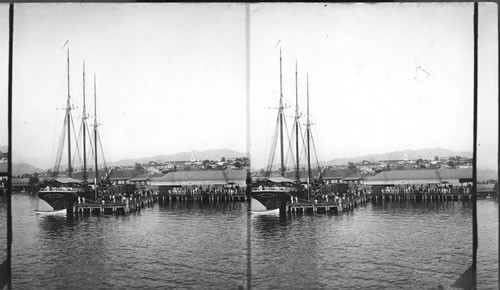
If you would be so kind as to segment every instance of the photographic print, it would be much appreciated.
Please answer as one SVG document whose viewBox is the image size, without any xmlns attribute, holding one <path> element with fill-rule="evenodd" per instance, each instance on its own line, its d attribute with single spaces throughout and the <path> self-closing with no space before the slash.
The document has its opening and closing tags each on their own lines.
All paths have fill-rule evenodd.
<svg viewBox="0 0 500 290">
<path fill-rule="evenodd" d="M 12 245 L 0 234 L 0 288 L 13 289 L 492 289 L 498 288 L 498 8 L 493 3 L 455 3 L 13 3 L 13 40 L 9 40 L 9 4 L 0 5 L 0 114 L 0 231 L 6 234 L 12 217 Z M 9 79 L 9 41 L 12 41 L 12 79 Z M 9 99 L 12 103 L 11 140 L 8 133 Z M 12 96 L 8 95 L 8 82 L 12 80 Z"/>
<path fill-rule="evenodd" d="M 13 133 L 14 193 L 12 202 L 15 232 L 12 254 L 12 287 L 53 289 L 194 288 L 224 289 L 236 287 L 242 283 L 246 263 L 243 250 L 245 238 L 244 193 L 249 162 L 246 156 L 244 4 L 120 4 L 42 3 L 14 5 Z"/>
<path fill-rule="evenodd" d="M 450 289 L 472 263 L 473 204 L 471 192 L 473 184 L 474 24 L 473 3 L 287 4 L 263 4 L 251 5 L 251 91 L 250 128 L 252 178 L 258 186 L 252 193 L 252 211 L 266 212 L 282 207 L 279 217 L 259 216 L 252 220 L 252 282 L 256 288 L 335 289 Z M 498 109 L 496 6 L 481 2 L 479 6 L 478 88 L 477 213 L 479 236 L 477 275 L 477 289 L 496 289 L 498 274 L 498 204 L 491 201 L 496 195 Z"/>
</svg>

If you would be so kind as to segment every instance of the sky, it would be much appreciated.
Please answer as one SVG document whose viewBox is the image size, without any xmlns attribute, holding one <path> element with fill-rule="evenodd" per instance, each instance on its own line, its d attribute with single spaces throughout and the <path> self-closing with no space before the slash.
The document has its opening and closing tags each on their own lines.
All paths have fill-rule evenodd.
<svg viewBox="0 0 500 290">
<path fill-rule="evenodd" d="M 306 72 L 309 76 L 310 108 L 313 134 L 320 161 L 400 150 L 438 147 L 459 151 L 472 151 L 473 118 L 473 3 L 369 4 L 250 4 L 250 94 L 248 107 L 246 93 L 245 6 L 241 4 L 145 4 L 125 3 L 73 4 L 15 4 L 14 42 L 13 159 L 47 169 L 53 165 L 62 128 L 67 91 L 67 46 L 70 51 L 70 86 L 76 124 L 80 122 L 82 97 L 82 66 L 85 59 L 87 107 L 93 111 L 93 73 L 97 76 L 97 110 L 104 150 L 108 161 L 182 152 L 225 148 L 249 153 L 253 169 L 266 166 L 276 118 L 279 95 L 279 55 L 282 50 L 283 94 L 289 106 L 286 116 L 292 118 L 295 102 L 295 62 L 298 68 L 299 107 L 305 113 L 306 91 Z M 481 3 L 479 35 L 479 127 L 478 167 L 496 169 L 498 135 L 498 65 L 497 13 L 494 4 Z M 8 4 L 0 5 L 0 92 L 0 108 L 6 108 L 8 39 Z M 5 130 L 0 129 L 0 144 L 7 144 Z M 6 120 L 6 111 L 1 110 L 0 121 Z M 287 120 L 290 130 L 292 119 Z"/>
<path fill-rule="evenodd" d="M 67 46 L 70 54 L 70 95 L 76 108 L 73 112 L 76 129 L 81 119 L 83 84 L 83 60 L 86 66 L 86 94 L 88 110 L 93 111 L 93 75 L 96 74 L 97 116 L 107 162 L 162 154 L 228 148 L 244 153 L 246 149 L 244 54 L 244 5 L 132 4 L 69 4 L 54 3 L 50 4 L 15 4 L 13 127 L 13 160 L 26 162 L 42 168 L 53 166 L 63 123 L 67 92 Z"/>
<path fill-rule="evenodd" d="M 290 107 L 286 112 L 290 129 L 295 108 L 295 66 L 297 61 L 299 106 L 304 114 L 306 110 L 306 78 L 309 74 L 310 117 L 313 124 L 312 131 L 320 161 L 402 150 L 410 150 L 439 147 L 451 150 L 473 152 L 473 7 L 472 3 L 378 4 L 252 4 L 251 23 L 251 145 L 252 167 L 261 168 L 267 164 L 276 117 L 280 91 L 279 68 L 280 48 L 282 56 L 283 95 Z M 496 168 L 498 120 L 498 67 L 496 19 L 496 5 L 480 3 L 479 96 L 478 167 Z"/>
</svg>

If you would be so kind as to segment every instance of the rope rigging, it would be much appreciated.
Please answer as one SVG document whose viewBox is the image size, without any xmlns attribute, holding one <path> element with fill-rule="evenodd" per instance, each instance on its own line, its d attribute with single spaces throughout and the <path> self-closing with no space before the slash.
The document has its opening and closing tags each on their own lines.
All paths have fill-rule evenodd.
<svg viewBox="0 0 500 290">
<path fill-rule="evenodd" d="M 79 147 L 80 139 L 82 132 L 82 126 L 80 126 L 80 129 L 78 135 L 76 139 L 75 146 L 75 151 L 74 149 L 72 160 L 78 161 L 80 163 L 75 162 L 75 164 L 82 164 L 83 162 L 81 156 Z M 74 132 L 76 132 L 73 119 L 71 119 L 71 123 L 73 131 Z M 73 166 L 73 168 L 77 168 L 77 166 Z"/>
<path fill-rule="evenodd" d="M 95 152 L 94 151 L 93 140 L 90 134 L 90 132 L 88 126 L 86 126 L 87 134 L 88 137 L 89 135 L 89 139 L 90 149 L 87 156 L 87 160 L 92 160 L 94 156 Z"/>
<path fill-rule="evenodd" d="M 62 153 L 65 142 L 66 136 L 66 131 L 67 117 L 66 119 L 65 117 L 64 122 L 62 129 L 62 133 L 60 135 L 59 145 L 58 147 L 55 164 L 54 165 L 54 175 L 57 176 L 58 172 L 59 174 L 61 160 L 62 158 Z"/>
<path fill-rule="evenodd" d="M 284 162 L 285 168 L 292 168 L 289 166 L 290 164 L 288 159 L 290 155 L 293 163 L 294 162 L 293 152 L 292 141 L 290 137 L 290 135 L 286 121 L 286 118 L 284 118 L 283 121 L 285 129 L 287 139 L 288 143 L 288 150 L 289 154 L 286 155 L 285 164 Z M 292 167 L 293 169 L 293 166 Z"/>
<path fill-rule="evenodd" d="M 310 138 L 312 145 L 315 158 L 318 172 L 321 172 L 320 162 L 319 161 L 317 153 L 315 144 L 314 139 L 312 136 L 312 132 L 313 131 L 309 130 Z M 319 176 L 318 177 L 319 179 Z"/>
<path fill-rule="evenodd" d="M 279 131 L 279 125 L 280 117 L 278 113 L 275 129 L 275 133 L 274 131 L 269 157 L 267 166 L 266 175 L 272 173 L 272 167 L 274 162 L 274 158 L 276 149 L 278 133 Z"/>
<path fill-rule="evenodd" d="M 106 179 L 107 178 L 108 168 L 104 155 L 104 154 L 101 138 L 99 132 L 100 131 L 97 131 L 97 135 L 99 144 L 101 150 L 101 154 L 103 161 L 105 171 L 106 175 Z"/>
</svg>

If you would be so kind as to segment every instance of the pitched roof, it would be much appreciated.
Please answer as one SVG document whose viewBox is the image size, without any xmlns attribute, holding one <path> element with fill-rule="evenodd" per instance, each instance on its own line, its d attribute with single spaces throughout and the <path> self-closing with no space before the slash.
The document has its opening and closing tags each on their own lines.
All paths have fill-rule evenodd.
<svg viewBox="0 0 500 290">
<path fill-rule="evenodd" d="M 472 179 L 472 168 L 458 169 L 448 169 L 442 168 L 438 170 L 438 173 L 442 179 Z"/>
<path fill-rule="evenodd" d="M 29 185 L 29 182 L 30 178 L 12 178 L 12 186 L 25 186 Z"/>
<path fill-rule="evenodd" d="M 190 171 L 182 171 L 172 172 L 168 173 L 161 177 L 155 178 L 151 178 L 151 183 L 157 185 L 176 185 L 204 183 L 218 184 L 239 183 L 246 182 L 246 177 L 247 171 L 245 170 L 225 169 L 227 170 L 212 170 Z"/>
<path fill-rule="evenodd" d="M 389 182 L 389 183 L 397 181 L 409 181 L 424 180 L 431 181 L 436 183 L 440 183 L 448 179 L 472 179 L 472 169 L 446 169 L 442 168 L 440 169 L 428 169 L 406 170 L 398 170 L 384 171 L 374 176 L 366 177 L 364 181 L 376 181 L 374 182 L 382 181 Z"/>
<path fill-rule="evenodd" d="M 326 169 L 322 176 L 324 180 L 325 179 L 339 179 L 344 178 L 352 174 L 353 173 L 350 169 L 346 168 L 341 168 L 343 169 Z"/>
<path fill-rule="evenodd" d="M 56 182 L 64 184 L 75 183 L 80 183 L 83 181 L 79 180 L 69 177 L 57 177 L 55 180 Z"/>
<path fill-rule="evenodd" d="M 367 177 L 366 180 L 373 181 L 380 181 L 401 180 L 413 180 L 434 179 L 439 180 L 439 176 L 436 170 L 432 169 L 431 170 L 425 169 L 418 170 L 397 170 L 383 171 L 378 174 L 374 176 Z"/>
<path fill-rule="evenodd" d="M 288 183 L 286 182 L 292 183 L 295 181 L 293 180 L 285 177 L 279 176 L 275 176 L 277 177 L 269 177 L 266 179 L 274 183 Z"/>
<path fill-rule="evenodd" d="M 137 176 L 139 177 L 135 177 L 129 180 L 129 181 L 133 182 L 137 182 L 148 181 L 151 179 L 149 177 Z"/>
<path fill-rule="evenodd" d="M 135 169 L 126 169 L 124 170 L 115 170 L 111 172 L 110 176 L 110 180 L 131 179 L 139 176 L 142 174 L 138 173 Z"/>
<path fill-rule="evenodd" d="M 357 175 L 352 175 L 348 176 L 342 179 L 345 181 L 354 181 L 358 180 L 363 179 L 361 176 Z"/>
</svg>

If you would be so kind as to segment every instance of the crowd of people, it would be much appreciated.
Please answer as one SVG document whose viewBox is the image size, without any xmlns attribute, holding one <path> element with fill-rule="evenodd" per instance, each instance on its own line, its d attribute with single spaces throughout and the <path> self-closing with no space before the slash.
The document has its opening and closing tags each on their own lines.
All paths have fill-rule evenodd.
<svg viewBox="0 0 500 290">
<path fill-rule="evenodd" d="M 154 195 L 165 194 L 172 196 L 192 197 L 196 195 L 223 196 L 230 196 L 240 194 L 245 194 L 245 188 L 238 185 L 226 186 L 209 185 L 205 186 L 180 186 L 170 187 L 167 191 L 159 192 L 156 190 L 137 189 L 132 192 L 123 192 L 103 191 L 100 195 L 98 202 L 103 204 L 128 203 L 133 203 L 150 197 Z M 86 202 L 84 197 L 78 197 L 78 204 L 83 204 Z"/>
<path fill-rule="evenodd" d="M 227 196 L 239 194 L 245 194 L 245 188 L 238 185 L 227 186 L 217 185 L 206 185 L 204 186 L 185 186 L 173 187 L 168 190 L 168 195 L 177 196 L 188 196 L 201 195 L 222 196 Z"/>
<path fill-rule="evenodd" d="M 461 184 L 457 185 L 447 184 L 411 184 L 413 185 L 406 184 L 408 185 L 392 186 L 388 186 L 381 189 L 381 194 L 415 194 L 413 193 L 422 194 L 469 194 L 472 186 L 471 184 Z"/>
<path fill-rule="evenodd" d="M 348 204 L 353 201 L 357 197 L 361 197 L 365 194 L 361 191 L 355 191 L 357 192 L 337 193 L 320 194 L 314 193 L 316 194 L 312 195 L 312 199 L 316 204 L 322 202 L 330 203 L 334 203 L 339 206 L 343 204 Z M 293 204 L 299 202 L 299 198 L 296 196 L 291 196 L 291 203 Z"/>
<path fill-rule="evenodd" d="M 380 192 L 384 194 L 469 194 L 471 190 L 471 184 L 461 184 L 457 185 L 449 184 L 405 184 L 405 185 L 381 187 Z M 238 185 L 225 186 L 221 185 L 198 185 L 196 186 L 174 186 L 169 188 L 161 193 L 173 196 L 191 197 L 197 195 L 222 196 L 230 196 L 240 194 L 245 194 L 246 188 Z M 310 192 L 310 197 L 317 202 L 334 202 L 338 204 L 348 202 L 355 198 L 363 197 L 372 193 L 372 189 L 368 187 L 348 188 L 341 190 L 331 187 L 320 187 L 316 188 L 312 188 Z M 130 193 L 104 193 L 100 201 L 104 204 L 107 203 L 131 203 L 158 194 L 158 191 L 138 189 Z M 299 201 L 299 197 L 293 195 L 290 202 L 295 203 Z M 79 198 L 78 203 L 85 203 L 85 198 Z"/>
<path fill-rule="evenodd" d="M 102 195 L 97 202 L 104 204 L 125 204 L 134 203 L 141 200 L 145 199 L 157 194 L 155 191 L 151 190 L 136 189 L 135 191 L 128 193 L 116 193 L 108 191 L 102 192 Z M 85 204 L 85 197 L 78 197 L 78 204 Z"/>
<path fill-rule="evenodd" d="M 337 204 L 347 203 L 351 201 L 356 198 L 365 197 L 369 192 L 369 190 L 365 188 L 350 188 L 342 192 L 339 190 L 335 191 L 331 188 L 321 187 L 322 188 L 311 189 L 310 193 L 312 198 L 316 202 L 334 202 Z M 291 196 L 291 202 L 294 203 L 299 202 L 299 198 L 295 196 Z"/>
</svg>

